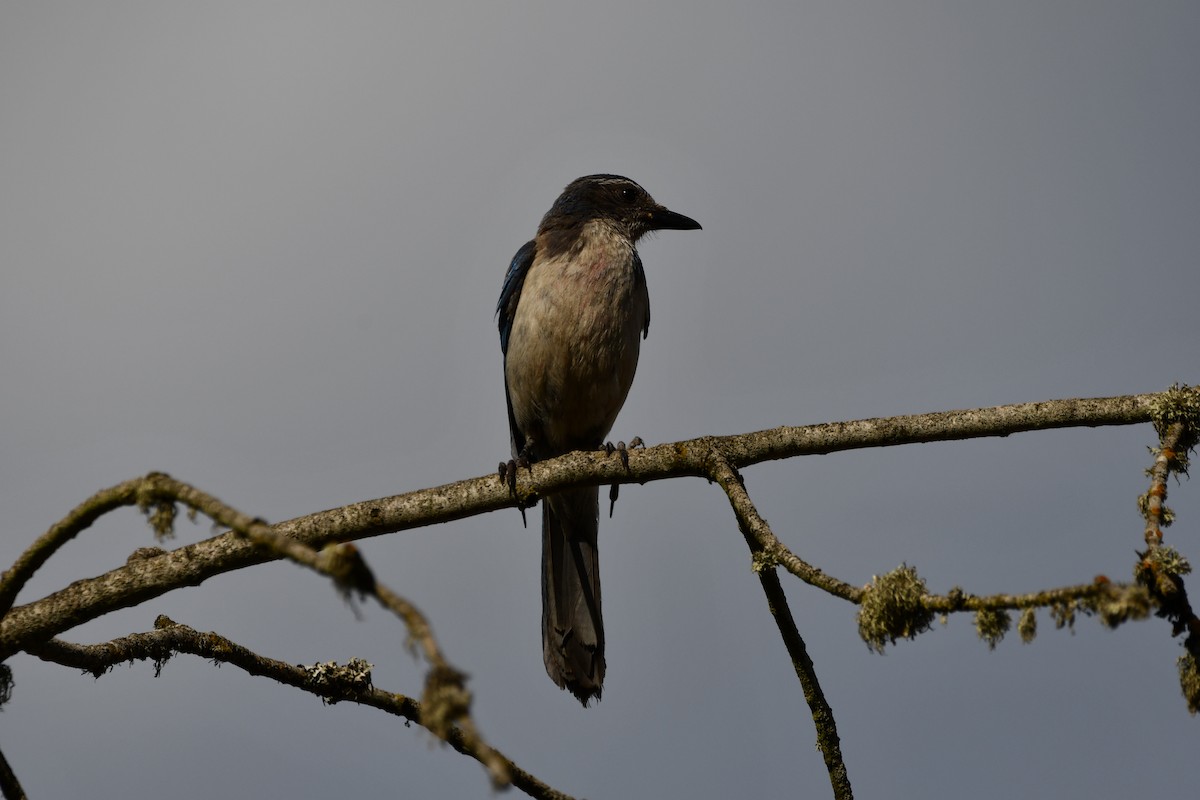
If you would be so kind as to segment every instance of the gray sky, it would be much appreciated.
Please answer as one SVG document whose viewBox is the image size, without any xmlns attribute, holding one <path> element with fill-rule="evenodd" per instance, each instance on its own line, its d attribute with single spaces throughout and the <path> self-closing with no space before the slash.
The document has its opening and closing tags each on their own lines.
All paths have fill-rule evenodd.
<svg viewBox="0 0 1200 800">
<path fill-rule="evenodd" d="M 836 2 L 810 3 L 429 4 L 87 3 L 6 4 L 0 12 L 0 489 L 4 509 L 3 564 L 92 491 L 152 470 L 163 470 L 269 521 L 487 473 L 508 451 L 500 356 L 493 311 L 506 265 L 566 182 L 587 172 L 625 173 L 705 230 L 665 233 L 642 245 L 654 317 L 637 379 L 612 437 L 660 442 L 769 427 L 1047 399 L 1159 391 L 1175 381 L 1197 383 L 1200 216 L 1200 6 L 1186 2 Z M 471 674 L 481 732 L 524 767 L 570 794 L 591 797 L 827 796 L 828 784 L 806 708 L 723 495 L 700 480 L 626 487 L 614 518 L 600 524 L 609 669 L 602 703 L 586 711 L 545 677 L 540 650 L 539 533 L 512 511 L 364 542 L 376 574 L 427 612 L 450 658 Z M 1165 796 L 1192 781 L 1200 724 L 1186 714 L 1174 667 L 1182 648 L 1159 619 L 1109 632 L 1090 619 L 1059 633 L 1044 614 L 1035 645 L 1011 637 L 989 653 L 965 616 L 877 657 L 856 637 L 853 608 L 786 578 L 794 611 L 837 717 L 850 777 L 859 797 Z M 1069 431 L 793 460 L 747 469 L 748 488 L 783 540 L 805 559 L 856 585 L 907 561 L 938 591 L 1019 592 L 1131 573 L 1150 426 Z M 480 767 L 377 711 L 337 706 L 192 658 L 120 669 L 99 681 L 18 656 L 15 697 L 0 716 L 0 743 L 32 797 L 491 796 Z M 373 606 L 358 623 L 324 579 L 280 563 L 216 579 L 69 632 L 85 643 L 150 628 L 158 612 L 296 664 L 366 657 L 384 689 L 418 694 L 421 669 L 404 651 L 400 624 Z M 121 564 L 151 533 L 132 511 L 99 523 L 38 573 L 20 602 Z M 1167 538 L 1196 562 L 1197 487 L 1183 482 L 1169 500 L 1180 519 Z M 209 526 L 182 524 L 178 544 L 210 536 Z"/>
</svg>

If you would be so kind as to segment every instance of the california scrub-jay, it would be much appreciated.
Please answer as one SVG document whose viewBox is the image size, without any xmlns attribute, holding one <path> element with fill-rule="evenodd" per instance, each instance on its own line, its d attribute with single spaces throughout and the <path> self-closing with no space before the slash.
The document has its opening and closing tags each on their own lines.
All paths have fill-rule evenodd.
<svg viewBox="0 0 1200 800">
<path fill-rule="evenodd" d="M 635 243 L 648 231 L 700 229 L 700 223 L 657 204 L 640 185 L 622 176 L 602 174 L 582 177 L 569 184 L 540 222 L 536 237 L 518 250 L 508 269 L 497 307 L 513 457 L 519 462 L 546 459 L 572 451 L 600 448 L 610 430 L 631 386 L 638 360 L 640 341 L 648 332 L 650 315 L 646 280 Z M 591 698 L 600 698 L 605 666 L 597 550 L 598 486 L 556 493 L 543 499 L 542 618 L 544 663 L 551 678 L 586 705 Z"/>
</svg>

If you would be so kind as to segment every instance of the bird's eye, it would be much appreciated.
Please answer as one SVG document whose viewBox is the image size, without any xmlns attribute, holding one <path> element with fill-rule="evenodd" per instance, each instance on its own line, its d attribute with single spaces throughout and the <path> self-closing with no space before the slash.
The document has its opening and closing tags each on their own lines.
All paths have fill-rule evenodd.
<svg viewBox="0 0 1200 800">
<path fill-rule="evenodd" d="M 625 187 L 620 190 L 620 195 L 623 201 L 632 202 L 637 199 L 638 194 L 637 190 L 632 187 Z"/>
</svg>

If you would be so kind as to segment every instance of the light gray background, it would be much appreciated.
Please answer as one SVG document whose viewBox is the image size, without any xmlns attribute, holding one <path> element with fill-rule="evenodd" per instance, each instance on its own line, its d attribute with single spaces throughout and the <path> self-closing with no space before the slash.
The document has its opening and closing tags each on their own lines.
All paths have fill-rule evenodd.
<svg viewBox="0 0 1200 800">
<path fill-rule="evenodd" d="M 1191 2 L 803 2 L 799 3 L 435 3 L 7 3 L 0 11 L 0 483 L 3 563 L 95 489 L 161 469 L 269 521 L 488 473 L 509 448 L 494 307 L 507 263 L 567 181 L 592 171 L 626 173 L 705 230 L 665 233 L 643 245 L 654 318 L 636 383 L 612 437 L 663 441 L 797 424 L 1048 399 L 1157 391 L 1197 375 L 1200 226 L 1200 7 Z M 699 479 L 628 488 L 601 536 L 610 668 L 602 704 L 585 712 L 544 675 L 539 640 L 539 533 L 511 511 L 363 543 L 377 574 L 428 613 L 451 659 L 471 673 L 481 731 L 519 763 L 564 791 L 594 798 L 827 796 L 829 789 L 806 708 L 722 494 Z M 877 657 L 856 638 L 853 608 L 788 579 L 789 595 L 838 720 L 849 773 L 859 797 L 1162 796 L 1194 784 L 1199 722 L 1186 714 L 1173 663 L 1182 650 L 1159 619 L 1110 632 L 1085 619 L 1072 636 L 1043 617 L 1034 646 L 1011 637 L 989 653 L 965 616 Z M 1024 591 L 1130 573 L 1153 431 L 1149 427 L 1077 430 L 794 460 L 747 469 L 748 488 L 783 539 L 803 557 L 855 585 L 908 561 L 938 590 Z M 184 656 L 154 679 L 147 663 L 96 680 L 18 656 L 16 696 L 0 716 L 0 742 L 32 797 L 490 797 L 480 767 L 381 713 L 317 699 Z M 149 628 L 159 612 L 294 663 L 366 657 L 381 688 L 418 693 L 421 669 L 404 651 L 401 625 L 374 606 L 359 623 L 323 578 L 278 563 L 214 580 L 69 632 L 86 643 Z M 21 602 L 117 565 L 152 537 L 133 511 L 97 524 L 35 577 Z M 1171 487 L 1180 522 L 1167 536 L 1195 561 L 1200 504 L 1194 482 Z M 209 526 L 183 523 L 177 544 L 209 536 Z"/>
</svg>

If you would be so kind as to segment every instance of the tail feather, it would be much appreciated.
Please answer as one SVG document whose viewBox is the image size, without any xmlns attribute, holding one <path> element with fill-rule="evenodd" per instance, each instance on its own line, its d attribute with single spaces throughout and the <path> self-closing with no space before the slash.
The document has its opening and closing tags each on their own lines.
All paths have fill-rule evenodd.
<svg viewBox="0 0 1200 800">
<path fill-rule="evenodd" d="M 600 697 L 605 670 L 603 624 L 602 620 L 597 543 L 598 515 L 598 488 L 586 488 L 547 497 L 543 501 L 543 538 L 542 571 L 544 661 L 548 674 L 560 687 L 569 690 L 585 707 L 590 699 Z"/>
</svg>

